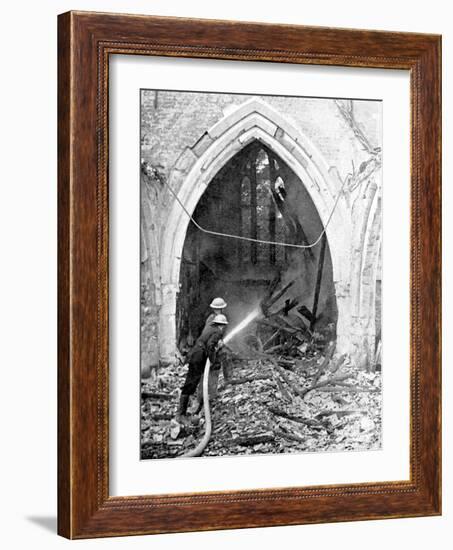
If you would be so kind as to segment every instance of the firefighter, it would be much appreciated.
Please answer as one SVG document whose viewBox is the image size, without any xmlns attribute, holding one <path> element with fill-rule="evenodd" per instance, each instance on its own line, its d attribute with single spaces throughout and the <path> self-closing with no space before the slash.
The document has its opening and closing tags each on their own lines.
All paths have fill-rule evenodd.
<svg viewBox="0 0 453 550">
<path fill-rule="evenodd" d="M 211 312 L 207 318 L 205 324 L 204 329 L 208 327 L 210 325 L 217 314 L 224 314 L 224 310 L 227 306 L 227 304 L 222 297 L 218 297 L 214 299 L 213 300 L 209 307 L 211 308 Z"/>
<path fill-rule="evenodd" d="M 200 336 L 197 340 L 189 355 L 189 361 L 188 370 L 184 384 L 182 388 L 177 416 L 177 420 L 183 420 L 186 414 L 190 396 L 194 394 L 201 379 L 203 374 L 207 358 L 209 358 L 211 365 L 216 366 L 217 354 L 223 345 L 222 337 L 226 326 L 228 322 L 225 315 L 218 313 L 205 328 Z"/>
<path fill-rule="evenodd" d="M 232 377 L 231 366 L 227 351 L 226 349 L 222 349 L 217 355 L 217 360 L 215 364 L 211 366 L 209 381 L 209 395 L 214 397 L 217 392 L 217 382 L 221 365 L 225 384 L 228 385 Z M 219 297 L 213 299 L 209 307 L 211 308 L 211 312 L 207 318 L 203 330 L 207 328 L 210 325 L 217 314 L 224 314 L 224 310 L 227 306 L 227 304 L 223 298 Z M 203 393 L 203 383 L 201 379 L 197 393 L 198 399 L 200 404 L 197 410 L 198 413 L 201 409 L 203 401 L 202 397 Z"/>
<path fill-rule="evenodd" d="M 211 365 L 209 379 L 209 395 L 214 398 L 217 394 L 218 380 L 220 369 L 222 369 L 225 386 L 228 385 L 232 377 L 230 357 L 227 348 L 222 348 L 216 355 L 216 359 L 215 363 Z M 204 330 L 210 325 L 215 317 L 220 313 L 224 315 L 224 310 L 227 306 L 227 304 L 223 298 L 219 297 L 213 299 L 210 305 L 211 311 L 205 322 Z M 197 395 L 199 405 L 195 413 L 196 415 L 200 412 L 203 405 L 203 379 L 201 378 L 198 386 Z"/>
</svg>

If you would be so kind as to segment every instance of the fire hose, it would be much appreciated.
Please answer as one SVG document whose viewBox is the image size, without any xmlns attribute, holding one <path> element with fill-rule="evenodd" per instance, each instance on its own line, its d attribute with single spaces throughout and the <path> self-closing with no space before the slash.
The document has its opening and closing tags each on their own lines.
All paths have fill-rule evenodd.
<svg viewBox="0 0 453 550">
<path fill-rule="evenodd" d="M 200 456 L 207 445 L 210 439 L 212 428 L 211 415 L 210 411 L 209 398 L 209 375 L 211 363 L 208 357 L 205 364 L 203 379 L 203 401 L 205 420 L 205 432 L 203 437 L 198 444 L 194 449 L 186 453 L 181 457 L 193 457 Z"/>
</svg>

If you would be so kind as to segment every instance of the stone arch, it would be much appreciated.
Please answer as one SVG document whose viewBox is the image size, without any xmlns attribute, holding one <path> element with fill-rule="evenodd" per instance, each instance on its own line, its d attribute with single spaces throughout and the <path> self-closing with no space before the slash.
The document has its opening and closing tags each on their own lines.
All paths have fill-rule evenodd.
<svg viewBox="0 0 453 550">
<path fill-rule="evenodd" d="M 376 184 L 375 191 L 370 201 L 370 207 L 368 211 L 368 216 L 364 217 L 363 224 L 365 237 L 362 249 L 362 259 L 360 270 L 357 274 L 359 293 L 357 299 L 357 321 L 361 338 L 354 344 L 360 349 L 359 355 L 361 367 L 371 363 L 374 357 L 376 330 L 376 314 L 375 310 L 377 273 L 379 266 L 379 256 L 381 244 L 381 230 L 382 200 Z"/>
<path fill-rule="evenodd" d="M 338 181 L 334 179 L 325 160 L 311 141 L 287 119 L 262 100 L 251 99 L 229 112 L 215 124 L 190 148 L 184 152 L 169 178 L 169 185 L 178 192 L 178 196 L 188 212 L 193 213 L 200 198 L 216 173 L 239 151 L 253 140 L 258 140 L 275 152 L 294 172 L 304 184 L 314 203 L 326 232 L 330 248 L 338 311 L 337 334 L 337 350 L 343 354 L 349 351 L 350 300 L 349 296 L 350 264 L 348 260 L 352 236 L 351 219 L 344 196 L 340 198 L 328 225 L 327 224 L 340 189 Z M 179 204 L 174 200 L 161 238 L 160 255 L 162 302 L 160 314 L 160 353 L 162 360 L 171 360 L 175 351 L 176 336 L 175 330 L 176 297 L 179 287 L 179 276 L 181 256 L 187 228 L 190 220 Z"/>
</svg>

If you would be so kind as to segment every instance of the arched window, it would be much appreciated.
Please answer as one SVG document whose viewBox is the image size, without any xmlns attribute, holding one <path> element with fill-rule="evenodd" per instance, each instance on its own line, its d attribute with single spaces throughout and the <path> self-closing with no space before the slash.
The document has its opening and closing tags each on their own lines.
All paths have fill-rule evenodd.
<svg viewBox="0 0 453 550">
<path fill-rule="evenodd" d="M 241 235 L 254 239 L 270 241 L 285 242 L 289 237 L 282 214 L 283 204 L 286 196 L 284 180 L 280 174 L 278 162 L 269 150 L 257 142 L 245 150 L 241 172 Z M 270 244 L 266 244 L 242 241 L 240 257 L 242 261 L 254 264 L 280 264 L 286 260 L 285 248 Z"/>
<path fill-rule="evenodd" d="M 307 244 L 307 237 L 301 223 L 306 226 L 312 240 L 319 234 L 323 226 L 314 205 L 304 187 L 303 183 L 285 162 L 262 142 L 253 141 L 227 161 L 210 182 L 194 210 L 194 220 L 203 228 L 218 233 L 214 235 L 201 231 L 194 223 L 188 226 L 181 263 L 180 291 L 178 295 L 176 319 L 180 341 L 193 342 L 204 326 L 210 302 L 214 296 L 222 296 L 229 304 L 230 312 L 244 312 L 244 304 L 254 305 L 265 295 L 271 282 L 278 276 L 296 278 L 293 290 L 298 293 L 300 304 L 313 304 L 313 292 L 317 285 L 317 267 L 319 263 L 311 248 L 303 250 L 271 244 L 277 242 L 299 244 Z M 326 285 L 324 276 L 324 294 L 331 292 L 333 283 Z M 227 235 L 243 236 L 252 240 L 232 239 Z M 254 242 L 253 239 L 267 241 L 266 243 Z M 325 310 L 325 296 L 321 304 Z"/>
</svg>

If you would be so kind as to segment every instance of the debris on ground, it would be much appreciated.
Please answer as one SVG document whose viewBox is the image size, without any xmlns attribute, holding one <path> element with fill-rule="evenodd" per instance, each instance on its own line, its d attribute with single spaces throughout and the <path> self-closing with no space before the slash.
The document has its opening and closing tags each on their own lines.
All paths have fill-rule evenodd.
<svg viewBox="0 0 453 550">
<path fill-rule="evenodd" d="M 233 379 L 226 385 L 220 377 L 218 395 L 212 407 L 212 436 L 202 456 L 211 456 L 333 451 L 372 450 L 381 448 L 381 371 L 369 372 L 357 368 L 344 357 L 335 357 L 332 346 L 328 347 L 324 354 L 314 351 L 304 357 L 287 358 L 282 356 L 253 352 L 247 357 L 233 356 Z M 157 376 L 142 382 L 141 433 L 142 439 L 142 458 L 170 458 L 180 456 L 195 447 L 204 434 L 204 417 L 192 415 L 189 422 L 179 423 L 175 419 L 178 400 L 187 367 L 179 364 L 160 367 Z M 193 396 L 189 412 L 196 410 L 197 402 Z"/>
</svg>

